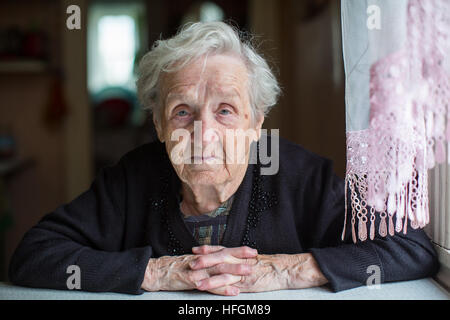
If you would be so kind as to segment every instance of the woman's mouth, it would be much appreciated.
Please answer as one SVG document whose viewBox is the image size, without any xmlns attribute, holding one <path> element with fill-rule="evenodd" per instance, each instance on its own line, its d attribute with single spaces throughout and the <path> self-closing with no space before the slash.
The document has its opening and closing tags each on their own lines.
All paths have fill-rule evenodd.
<svg viewBox="0 0 450 320">
<path fill-rule="evenodd" d="M 212 163 L 217 164 L 220 159 L 218 157 L 214 156 L 192 156 L 191 159 L 191 163 L 196 164 L 208 163 Z"/>
</svg>

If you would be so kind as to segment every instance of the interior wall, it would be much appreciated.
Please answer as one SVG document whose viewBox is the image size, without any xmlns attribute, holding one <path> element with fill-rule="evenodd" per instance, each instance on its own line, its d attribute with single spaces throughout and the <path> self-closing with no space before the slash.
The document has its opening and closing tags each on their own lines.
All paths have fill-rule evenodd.
<svg viewBox="0 0 450 320">
<path fill-rule="evenodd" d="M 345 85 L 341 50 L 339 46 L 334 47 L 335 42 L 333 30 L 340 29 L 338 8 L 332 6 L 338 2 L 332 0 L 333 4 L 329 5 L 326 10 L 310 21 L 304 22 L 297 22 L 294 28 L 294 36 L 295 42 L 293 43 L 295 76 L 294 81 L 295 89 L 291 93 L 293 94 L 292 109 L 289 113 L 291 117 L 291 128 L 296 128 L 292 135 L 299 142 L 310 150 L 333 160 L 336 173 L 343 177 L 345 172 L 345 98 L 344 93 Z M 337 54 L 338 60 L 334 59 Z M 340 33 L 338 38 L 340 44 Z M 334 65 L 337 62 L 339 66 Z"/>
<path fill-rule="evenodd" d="M 280 128 L 280 136 L 299 144 L 312 151 L 333 161 L 335 172 L 343 178 L 345 174 L 345 123 L 344 78 L 342 56 L 340 45 L 340 21 L 339 2 L 330 0 L 326 8 L 314 17 L 306 21 L 302 20 L 303 11 L 305 2 L 292 0 L 251 0 L 250 5 L 250 12 L 251 30 L 260 35 L 263 41 L 262 52 L 277 64 L 279 71 L 278 78 L 283 91 L 279 102 L 270 113 L 264 124 L 265 129 Z"/>
<path fill-rule="evenodd" d="M 50 100 L 54 74 L 51 70 L 59 64 L 60 58 L 60 21 L 61 17 L 59 4 L 52 1 L 5 1 L 0 3 L 0 26 L 3 28 L 14 25 L 23 28 L 29 28 L 31 23 L 38 25 L 47 33 L 49 41 L 50 60 L 41 71 L 13 70 L 9 72 L 0 72 L 0 126 L 9 127 L 16 140 L 18 155 L 23 159 L 31 159 L 34 164 L 19 172 L 6 181 L 7 193 L 12 213 L 13 225 L 4 233 L 5 251 L 5 261 L 2 269 L 6 271 L 10 256 L 27 230 L 33 225 L 46 213 L 52 210 L 65 199 L 65 186 L 64 135 L 61 127 L 47 127 L 45 120 L 45 112 Z M 2 274 L 0 277 L 5 278 L 7 274 Z"/>
<path fill-rule="evenodd" d="M 263 40 L 260 45 L 259 49 L 279 80 L 282 88 L 286 82 L 286 72 L 282 72 L 283 64 L 283 42 L 285 35 L 281 34 L 282 27 L 281 12 L 281 8 L 277 0 L 251 0 L 249 3 L 249 30 L 259 39 Z M 281 128 L 281 123 L 283 107 L 285 99 L 282 96 L 277 106 L 273 107 L 268 116 L 264 121 L 263 128 L 269 130 L 273 128 Z M 285 133 L 283 128 L 280 133 L 283 137 Z"/>
<path fill-rule="evenodd" d="M 32 160 L 33 164 L 7 180 L 7 194 L 12 212 L 13 224 L 4 234 L 5 258 L 1 269 L 0 279 L 5 279 L 10 257 L 25 233 L 45 215 L 61 205 L 70 201 L 89 187 L 92 177 L 90 113 L 87 98 L 85 24 L 86 0 L 68 1 L 36 0 L 29 1 L 18 0 L 0 2 L 0 27 L 16 26 L 26 29 L 35 24 L 47 33 L 49 43 L 50 59 L 40 70 L 12 70 L 8 72 L 0 72 L 0 127 L 9 127 L 15 138 L 20 158 Z M 49 126 L 45 120 L 46 111 L 54 96 L 54 88 L 55 80 L 62 84 L 63 96 L 68 112 L 58 125 Z M 66 25 L 66 7 L 72 3 L 81 6 L 82 30 L 67 30 Z"/>
<path fill-rule="evenodd" d="M 66 100 L 70 110 L 65 120 L 64 133 L 64 151 L 65 173 L 65 201 L 69 202 L 90 186 L 93 178 L 93 145 L 92 112 L 88 94 L 87 81 L 87 21 L 88 0 L 65 0 L 61 2 L 62 13 L 69 5 L 78 5 L 82 14 L 81 25 L 81 29 L 77 30 L 69 30 L 66 26 L 66 19 L 61 20 L 62 40 L 62 62 L 64 73 L 64 91 Z"/>
</svg>

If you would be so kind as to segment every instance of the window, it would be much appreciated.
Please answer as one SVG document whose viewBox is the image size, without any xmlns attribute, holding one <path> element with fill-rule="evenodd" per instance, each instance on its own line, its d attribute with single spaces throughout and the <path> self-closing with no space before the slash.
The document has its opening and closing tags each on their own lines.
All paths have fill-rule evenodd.
<svg viewBox="0 0 450 320">
<path fill-rule="evenodd" d="M 219 21 L 223 20 L 225 15 L 221 7 L 214 3 L 209 1 L 198 3 L 194 3 L 189 9 L 183 18 L 182 24 L 189 22 L 195 22 L 200 21 L 202 22 Z"/>
<path fill-rule="evenodd" d="M 224 14 L 222 9 L 214 3 L 212 2 L 204 2 L 200 7 L 200 21 L 206 22 L 213 21 L 218 21 L 223 20 Z"/>
<path fill-rule="evenodd" d="M 88 86 L 90 94 L 95 94 L 109 87 L 120 87 L 135 92 L 135 83 L 136 77 L 134 71 L 134 66 L 136 62 L 136 57 L 143 46 L 142 43 L 145 38 L 143 31 L 140 27 L 141 15 L 145 10 L 145 6 L 139 2 L 117 3 L 119 2 L 107 3 L 102 2 L 100 3 L 94 3 L 90 6 L 88 20 Z"/>
<path fill-rule="evenodd" d="M 108 86 L 128 86 L 133 79 L 133 65 L 136 45 L 135 42 L 135 23 L 133 18 L 127 15 L 122 15 L 118 16 L 102 16 L 98 22 L 98 38 L 99 40 L 97 50 L 99 66 L 102 72 L 102 77 L 93 77 L 100 83 L 92 83 L 93 87 Z"/>
</svg>

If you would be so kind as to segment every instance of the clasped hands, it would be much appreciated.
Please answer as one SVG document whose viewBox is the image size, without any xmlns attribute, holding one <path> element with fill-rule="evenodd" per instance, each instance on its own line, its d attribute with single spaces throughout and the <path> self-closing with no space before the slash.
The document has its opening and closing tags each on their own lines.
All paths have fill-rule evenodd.
<svg viewBox="0 0 450 320">
<path fill-rule="evenodd" d="M 233 248 L 228 248 L 221 246 L 211 246 L 205 245 L 192 248 L 193 254 L 177 256 L 166 256 L 150 259 L 145 272 L 142 288 L 147 291 L 178 291 L 195 289 L 221 295 L 237 295 L 241 292 L 257 292 L 310 287 L 323 285 L 327 282 L 311 253 L 293 254 L 260 255 L 256 250 L 246 246 Z"/>
</svg>

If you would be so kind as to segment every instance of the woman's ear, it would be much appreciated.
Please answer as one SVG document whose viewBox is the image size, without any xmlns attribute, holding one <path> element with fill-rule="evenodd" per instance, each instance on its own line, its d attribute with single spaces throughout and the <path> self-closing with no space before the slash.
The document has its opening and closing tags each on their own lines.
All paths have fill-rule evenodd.
<svg viewBox="0 0 450 320">
<path fill-rule="evenodd" d="M 166 142 L 164 141 L 162 129 L 160 121 L 159 121 L 157 116 L 153 113 L 152 120 L 153 118 L 154 127 L 155 127 L 158 138 L 161 143 L 162 143 Z"/>
<path fill-rule="evenodd" d="M 257 133 L 257 139 L 259 140 L 261 137 L 261 130 L 264 120 L 264 115 L 262 114 L 258 114 L 257 119 L 255 119 L 255 129 Z"/>
</svg>

